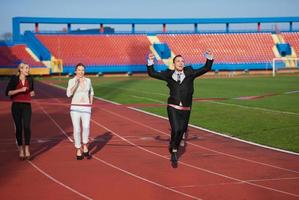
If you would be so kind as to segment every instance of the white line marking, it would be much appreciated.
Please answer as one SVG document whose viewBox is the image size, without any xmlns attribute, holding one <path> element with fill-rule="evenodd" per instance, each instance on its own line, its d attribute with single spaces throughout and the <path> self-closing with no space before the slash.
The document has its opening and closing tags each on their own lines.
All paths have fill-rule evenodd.
<svg viewBox="0 0 299 200">
<path fill-rule="evenodd" d="M 290 94 L 299 93 L 299 90 L 296 90 L 292 91 L 286 92 L 283 94 Z"/>
<path fill-rule="evenodd" d="M 189 185 L 175 186 L 170 187 L 172 188 L 187 188 L 202 187 L 217 186 L 224 185 L 241 184 L 243 183 L 241 182 L 227 182 L 223 183 L 208 184 L 194 185 Z M 245 181 L 252 182 L 259 182 L 274 181 L 291 180 L 299 179 L 299 177 L 291 177 L 289 178 L 281 178 L 265 179 L 248 180 Z"/>
<path fill-rule="evenodd" d="M 218 151 L 208 148 L 195 144 L 191 142 L 187 142 L 187 143 L 200 148 L 223 155 L 224 155 L 238 159 L 266 166 L 282 170 L 295 173 L 299 173 L 299 171 L 292 170 L 280 167 L 273 165 L 260 162 L 244 158 L 233 155 Z M 142 123 L 137 122 L 131 119 L 113 112 L 106 109 L 100 108 L 101 109 L 107 112 L 119 117 L 127 120 L 134 123 L 139 125 L 150 129 L 163 134 L 169 136 L 169 134 L 162 131 L 154 128 L 150 126 L 146 125 Z M 209 130 L 206 130 L 202 128 L 191 125 L 192 127 L 210 132 Z M 152 114 L 145 111 L 140 110 L 139 112 L 147 113 L 148 114 L 152 115 Z M 167 120 L 169 119 L 160 116 L 159 117 L 163 119 Z M 132 109 L 138 111 L 138 109 L 129 107 Z M 153 114 L 155 116 L 159 116 L 154 114 Z"/>
<path fill-rule="evenodd" d="M 59 129 L 66 137 L 69 141 L 73 143 L 74 142 L 66 133 L 60 126 L 58 126 L 57 122 L 47 113 L 49 112 L 46 112 L 44 108 L 37 102 L 34 102 L 39 105 L 40 108 L 46 115 Z"/>
<path fill-rule="evenodd" d="M 187 194 L 183 192 L 181 192 L 170 187 L 168 187 L 164 185 L 158 183 L 145 178 L 137 175 L 128 171 L 118 167 L 99 158 L 94 155 L 93 154 L 93 158 L 105 164 L 106 165 L 111 167 L 122 172 L 139 179 L 145 182 L 147 182 L 154 185 L 162 188 L 173 192 L 184 196 L 192 199 L 201 200 L 200 198 Z"/>
<path fill-rule="evenodd" d="M 72 188 L 64 184 L 47 173 L 40 168 L 31 161 L 29 161 L 27 162 L 42 174 L 44 175 L 51 180 L 56 183 L 67 189 L 84 198 L 85 199 L 92 200 L 92 198 L 87 196 Z"/>
<path fill-rule="evenodd" d="M 299 113 L 298 113 L 283 111 L 276 110 L 263 108 L 258 107 L 246 106 L 235 104 L 225 103 L 214 101 L 207 101 L 207 102 L 226 105 L 237 106 L 243 108 L 259 110 L 268 112 L 279 113 L 293 115 L 299 115 Z M 131 91 L 135 91 L 139 93 L 152 94 L 157 94 L 161 96 L 167 96 L 166 94 L 154 92 L 150 93 L 151 92 L 146 92 L 138 90 L 130 89 L 118 88 L 116 89 Z M 162 103 L 166 103 L 164 101 L 160 101 L 155 99 L 145 97 L 135 96 L 131 95 L 136 98 L 141 98 L 156 102 Z M 299 90 L 295 90 L 295 91 L 286 92 L 283 94 L 289 94 L 298 93 L 299 91 Z M 115 102 L 103 99 L 105 101 L 115 104 Z M 233 99 L 237 99 L 241 97 L 234 97 L 236 98 L 231 98 Z M 113 88 L 117 88 L 115 87 L 110 87 Z M 103 86 L 106 87 L 108 86 Z"/>
<path fill-rule="evenodd" d="M 182 192 L 175 190 L 169 187 L 165 186 L 153 181 L 147 179 L 132 173 L 126 170 L 120 168 L 99 158 L 93 155 L 94 158 L 99 161 L 113 168 L 121 171 L 127 174 L 139 179 L 157 186 L 167 190 L 169 190 L 178 194 L 194 199 L 199 200 L 203 200 L 199 198 Z M 127 139 L 123 138 L 115 133 L 109 129 L 103 126 L 97 122 L 93 120 L 90 120 L 101 127 L 118 136 L 123 140 L 129 143 L 134 146 L 137 146 L 133 143 L 130 143 Z M 55 122 L 54 124 L 58 127 L 67 138 L 70 139 L 65 133 L 65 132 L 61 126 L 48 114 L 46 115 L 50 117 L 51 120 L 52 118 Z M 46 111 L 43 112 L 47 113 Z"/>
<path fill-rule="evenodd" d="M 275 151 L 286 153 L 288 154 L 299 155 L 299 153 L 289 151 L 272 147 L 264 145 L 259 144 L 252 142 L 244 140 L 234 137 L 233 137 L 223 134 L 200 127 L 195 125 L 190 124 L 188 125 L 198 129 L 207 131 L 208 132 L 212 134 L 214 134 L 235 140 L 245 143 L 260 147 L 268 149 Z M 132 107 L 127 107 L 129 108 L 139 112 L 145 113 L 149 115 L 151 115 L 160 118 L 168 120 L 168 119 L 162 116 L 152 113 L 139 109 Z M 65 88 L 61 86 L 55 85 L 50 85 L 52 86 L 61 89 L 65 90 L 67 88 Z M 114 102 L 115 101 L 105 100 L 103 99 L 103 101 L 111 102 L 112 104 L 121 105 L 121 104 Z M 94 97 L 101 100 L 103 98 L 96 97 Z"/>
<path fill-rule="evenodd" d="M 248 106 L 241 105 L 228 103 L 213 101 L 209 101 L 206 103 L 212 103 L 216 104 L 225 105 L 233 106 L 243 108 L 256 110 L 268 112 L 283 114 L 294 115 L 299 116 L 299 113 L 292 112 L 282 111 L 270 109 L 262 108 L 258 107 Z"/>
<path fill-rule="evenodd" d="M 109 101 L 111 100 L 104 99 L 100 97 L 93 97 L 96 99 L 106 102 L 116 105 L 122 105 L 118 103 L 117 102 Z"/>
<path fill-rule="evenodd" d="M 230 179 L 244 183 L 261 188 L 263 188 L 269 190 L 274 191 L 292 196 L 299 197 L 299 195 L 295 194 L 294 194 L 280 190 L 274 189 L 269 187 L 256 184 L 252 183 L 239 179 L 228 176 L 215 172 L 205 169 L 189 164 L 181 161 L 178 161 L 183 165 L 188 166 L 191 168 L 198 169 L 202 171 L 216 175 Z M 117 134 L 113 131 L 109 129 L 104 126 L 93 120 L 91 120 L 95 123 L 119 137 L 128 142 L 128 143 L 133 145 L 140 149 L 141 149 L 149 153 L 156 155 L 165 159 L 169 159 L 161 155 L 151 151 L 139 146 L 134 143 L 131 142 Z M 106 110 L 107 112 L 111 112 L 105 109 L 103 109 L 101 110 Z M 130 121 L 134 121 L 132 120 L 128 118 Z M 119 114 L 114 113 L 117 115 Z"/>
<path fill-rule="evenodd" d="M 181 164 L 189 167 L 192 168 L 212 174 L 216 175 L 229 179 L 239 182 L 244 183 L 257 187 L 281 193 L 292 196 L 299 197 L 299 195 L 291 193 L 265 186 L 260 185 L 243 180 L 235 178 L 219 173 L 215 172 L 202 168 L 196 166 L 180 161 L 178 162 L 181 163 Z M 137 145 L 134 143 L 121 136 L 115 132 L 101 124 L 96 121 L 91 119 L 92 122 L 103 128 L 117 136 L 125 141 L 130 144 L 140 149 L 149 153 L 168 160 L 169 158 L 162 155 L 149 150 Z M 123 118 L 125 118 L 120 115 L 116 113 L 113 114 L 119 116 Z M 106 111 L 107 112 L 114 113 L 112 112 L 101 108 L 101 109 Z M 126 118 L 130 121 L 134 121 L 128 118 Z"/>
<path fill-rule="evenodd" d="M 299 153 L 289 151 L 263 145 L 248 141 L 243 140 L 235 137 L 233 137 L 223 134 L 213 131 L 200 127 L 190 124 L 188 125 L 190 126 L 197 129 L 209 132 L 209 133 L 214 134 L 244 143 L 249 144 L 271 150 L 285 153 L 290 154 L 297 155 L 298 157 Z M 287 171 L 297 173 L 299 173 L 298 171 L 288 169 L 277 166 L 272 165 L 265 163 L 260 162 L 244 158 L 229 154 L 217 151 L 204 147 L 197 145 L 191 142 L 188 142 L 188 144 L 214 152 L 231 157 L 242 160 L 271 167 Z M 127 107 L 130 109 L 143 113 L 160 118 L 166 120 L 168 120 L 168 118 L 152 113 L 139 109 L 132 107 Z M 148 126 L 145 126 L 151 129 L 155 130 L 165 135 L 169 135 L 168 136 L 170 135 L 166 133 Z M 65 91 L 65 88 L 59 87 L 60 89 L 64 89 Z M 136 123 L 135 121 L 131 120 L 132 122 Z M 144 126 L 146 125 L 141 124 Z"/>
<path fill-rule="evenodd" d="M 53 177 L 44 171 L 32 162 L 33 161 L 27 160 L 28 163 L 38 171 L 45 176 L 54 182 L 71 191 L 80 196 L 84 198 L 84 199 L 93 200 L 92 198 L 85 195 L 74 189 L 69 186 L 66 185 Z M 33 156 L 37 154 L 42 151 L 40 151 L 36 152 Z M 57 126 L 57 123 L 54 124 Z M 49 116 L 48 114 L 47 116 Z"/>
<path fill-rule="evenodd" d="M 245 143 L 260 147 L 261 147 L 272 150 L 289 154 L 297 155 L 298 157 L 299 153 L 289 151 L 272 147 L 267 146 L 244 140 L 238 138 L 223 134 L 207 129 L 191 124 L 187 125 L 190 126 L 194 128 L 208 132 L 214 134 L 224 137 L 234 140 L 236 140 Z M 166 120 L 168 120 L 168 118 L 152 113 L 136 108 L 132 107 L 127 107 L 130 109 L 147 114 L 153 116 Z M 228 155 L 230 155 L 229 153 Z"/>
<path fill-rule="evenodd" d="M 256 179 L 248 180 L 246 181 L 253 182 L 257 182 L 272 181 L 277 181 L 286 180 L 290 180 L 299 179 L 299 177 L 287 177 L 283 178 L 275 178 L 261 179 Z"/>
<path fill-rule="evenodd" d="M 69 190 L 86 199 L 91 200 L 92 200 L 92 198 L 87 196 L 72 188 L 64 184 L 50 175 L 48 174 L 36 165 L 31 161 L 28 161 L 31 165 L 32 166 L 36 169 L 41 173 L 54 182 Z M 41 105 L 37 103 L 42 111 L 46 114 L 46 115 L 59 129 L 68 139 L 70 141 L 73 143 L 73 141 L 65 132 L 57 123 L 44 109 Z M 37 154 L 41 151 L 37 152 L 35 153 Z M 33 154 L 32 156 L 34 156 Z"/>
<path fill-rule="evenodd" d="M 191 168 L 200 170 L 201 171 L 215 175 L 236 181 L 243 183 L 245 183 L 249 185 L 265 189 L 276 192 L 281 193 L 292 196 L 299 197 L 299 195 L 291 193 L 265 186 L 260 185 L 236 178 L 231 177 L 223 174 L 212 171 L 202 168 L 196 166 L 180 161 L 178 162 L 181 164 L 187 166 Z M 168 160 L 168 157 L 162 156 L 162 155 L 149 150 L 142 147 L 124 138 L 115 132 L 101 124 L 94 120 L 92 120 L 94 123 L 112 133 L 118 137 L 122 139 L 135 147 L 140 149 L 149 153 Z"/>
</svg>

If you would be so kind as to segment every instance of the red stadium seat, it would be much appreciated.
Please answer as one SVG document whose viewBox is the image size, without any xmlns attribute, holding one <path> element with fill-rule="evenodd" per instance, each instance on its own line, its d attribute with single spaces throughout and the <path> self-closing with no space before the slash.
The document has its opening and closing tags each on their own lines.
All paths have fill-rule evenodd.
<svg viewBox="0 0 299 200">
<path fill-rule="evenodd" d="M 23 62 L 28 64 L 32 67 L 45 67 L 43 63 L 35 61 L 32 57 L 26 50 L 26 45 L 17 45 L 13 46 L 0 46 L 0 50 L 1 54 L 0 59 L 0 66 L 16 66 L 19 64 L 17 63 Z"/>
<path fill-rule="evenodd" d="M 187 63 L 201 63 L 205 60 L 202 55 L 206 49 L 212 49 L 215 55 L 217 63 L 247 63 L 249 62 L 253 63 L 258 62 L 270 62 L 275 56 L 272 50 L 274 43 L 270 33 L 248 33 L 244 34 L 238 33 L 240 34 L 172 34 L 168 34 L 158 35 L 159 41 L 167 43 L 175 54 L 183 54 Z"/>
<path fill-rule="evenodd" d="M 50 51 L 55 57 L 59 59 L 63 59 L 64 65 L 74 65 L 80 62 L 90 66 L 97 65 L 125 65 L 144 64 L 146 56 L 149 52 L 149 48 L 151 44 L 147 39 L 146 35 L 37 35 L 37 37 Z"/>
</svg>

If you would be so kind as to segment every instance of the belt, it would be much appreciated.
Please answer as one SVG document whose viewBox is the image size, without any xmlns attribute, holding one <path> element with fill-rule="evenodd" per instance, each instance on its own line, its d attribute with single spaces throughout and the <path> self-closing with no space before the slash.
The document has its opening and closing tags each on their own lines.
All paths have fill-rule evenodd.
<svg viewBox="0 0 299 200">
<path fill-rule="evenodd" d="M 191 110 L 191 107 L 184 107 L 172 104 L 168 104 L 168 106 L 170 106 L 178 110 L 185 110 L 186 111 Z"/>
<path fill-rule="evenodd" d="M 71 106 L 79 106 L 88 107 L 92 107 L 92 104 L 71 104 Z"/>
</svg>

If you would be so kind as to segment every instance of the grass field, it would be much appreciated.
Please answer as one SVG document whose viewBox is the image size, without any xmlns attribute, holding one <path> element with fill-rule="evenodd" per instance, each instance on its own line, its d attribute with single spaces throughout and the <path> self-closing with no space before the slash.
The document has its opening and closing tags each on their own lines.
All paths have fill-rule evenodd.
<svg viewBox="0 0 299 200">
<path fill-rule="evenodd" d="M 195 87 L 194 98 L 224 98 L 224 100 L 204 101 L 194 101 L 190 122 L 192 124 L 225 134 L 246 140 L 299 153 L 299 76 L 279 76 L 274 78 L 270 77 L 221 78 L 200 78 L 195 81 Z M 117 102 L 123 104 L 160 104 L 166 103 L 168 92 L 165 82 L 146 77 L 106 77 L 92 78 L 96 96 Z M 167 116 L 165 106 L 149 106 L 140 108 L 142 109 L 163 116 Z M 64 78 L 54 78 L 50 81 L 65 87 L 68 79 Z M 237 97 L 247 97 L 249 96 L 261 96 L 260 98 L 250 99 Z"/>
</svg>

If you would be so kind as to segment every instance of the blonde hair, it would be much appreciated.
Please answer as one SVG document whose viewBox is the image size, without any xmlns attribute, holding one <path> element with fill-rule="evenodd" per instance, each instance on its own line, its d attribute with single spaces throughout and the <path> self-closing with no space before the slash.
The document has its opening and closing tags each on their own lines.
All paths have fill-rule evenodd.
<svg viewBox="0 0 299 200">
<path fill-rule="evenodd" d="M 30 69 L 30 66 L 28 64 L 24 63 L 19 63 L 17 69 L 18 67 L 17 76 L 21 75 L 20 74 L 20 68 L 22 68 L 28 66 Z"/>
</svg>

